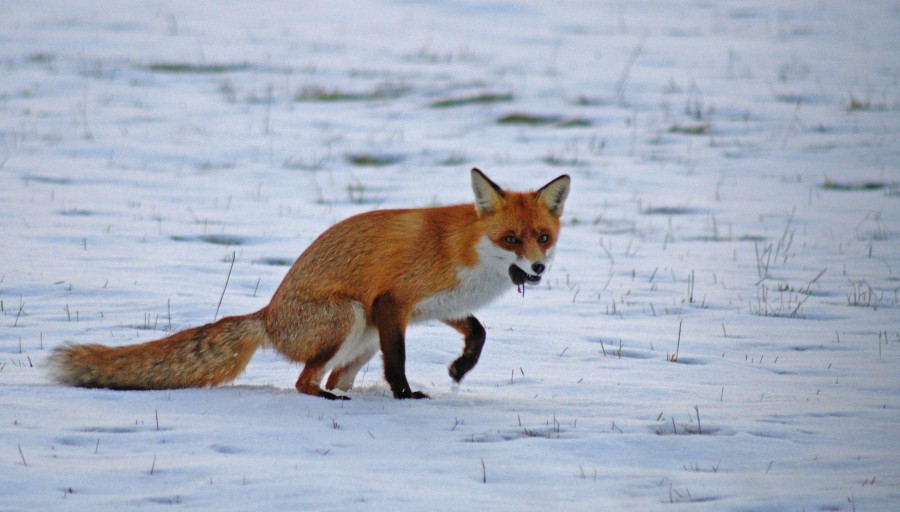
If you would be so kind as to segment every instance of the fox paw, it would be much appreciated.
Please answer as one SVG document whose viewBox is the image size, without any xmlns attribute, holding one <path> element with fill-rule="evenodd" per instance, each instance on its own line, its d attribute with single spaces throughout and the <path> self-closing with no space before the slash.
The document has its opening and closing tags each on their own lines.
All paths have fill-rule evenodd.
<svg viewBox="0 0 900 512">
<path fill-rule="evenodd" d="M 407 389 L 399 393 L 395 393 L 395 399 L 430 399 L 430 396 L 425 393 L 421 391 L 412 391 Z"/>
</svg>

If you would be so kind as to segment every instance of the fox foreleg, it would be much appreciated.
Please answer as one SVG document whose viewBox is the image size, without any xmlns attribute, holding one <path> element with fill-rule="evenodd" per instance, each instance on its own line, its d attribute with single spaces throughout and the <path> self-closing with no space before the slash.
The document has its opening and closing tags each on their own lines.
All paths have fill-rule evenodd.
<svg viewBox="0 0 900 512">
<path fill-rule="evenodd" d="M 420 391 L 412 391 L 408 382 L 405 371 L 405 331 L 406 325 L 405 316 L 397 301 L 389 294 L 385 293 L 376 298 L 372 306 L 372 317 L 378 330 L 380 346 L 382 351 L 385 378 L 391 388 L 395 398 L 412 398 L 416 399 L 431 398 L 426 394 Z"/>
<path fill-rule="evenodd" d="M 477 364 L 486 338 L 486 333 L 484 328 L 478 319 L 472 316 L 459 320 L 445 321 L 446 324 L 454 328 L 464 336 L 464 346 L 462 354 L 449 366 L 448 373 L 455 382 L 460 382 L 465 375 Z"/>
</svg>

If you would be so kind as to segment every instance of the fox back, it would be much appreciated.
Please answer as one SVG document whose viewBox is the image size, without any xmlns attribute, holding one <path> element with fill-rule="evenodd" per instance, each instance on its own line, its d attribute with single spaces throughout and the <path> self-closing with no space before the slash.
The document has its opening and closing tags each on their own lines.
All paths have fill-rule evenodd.
<svg viewBox="0 0 900 512">
<path fill-rule="evenodd" d="M 558 238 L 563 205 L 568 193 L 569 176 L 562 176 L 535 192 L 504 191 L 477 169 L 472 170 L 472 183 L 476 203 L 429 208 L 373 211 L 351 217 L 333 226 L 317 238 L 295 262 L 273 297 L 273 305 L 307 296 L 345 296 L 361 302 L 368 314 L 376 297 L 388 292 L 401 304 L 411 320 L 447 320 L 464 318 L 512 287 L 538 283 L 553 257 L 553 248 Z"/>
</svg>

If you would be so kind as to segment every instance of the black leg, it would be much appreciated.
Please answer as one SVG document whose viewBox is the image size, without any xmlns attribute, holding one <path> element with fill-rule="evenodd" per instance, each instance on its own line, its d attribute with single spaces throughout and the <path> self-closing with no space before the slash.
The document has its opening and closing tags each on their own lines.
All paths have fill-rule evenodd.
<svg viewBox="0 0 900 512">
<path fill-rule="evenodd" d="M 383 356 L 385 378 L 391 388 L 395 398 L 429 398 L 426 394 L 419 391 L 413 392 L 410 388 L 405 372 L 405 322 L 398 304 L 395 299 L 388 294 L 382 294 L 376 298 L 373 304 L 372 311 L 373 320 L 378 329 L 381 349 Z"/>
<path fill-rule="evenodd" d="M 463 334 L 464 338 L 464 348 L 462 353 L 449 367 L 449 374 L 455 382 L 460 382 L 463 377 L 476 365 L 480 356 L 486 337 L 486 333 L 482 324 L 474 316 L 470 316 L 462 320 L 448 321 L 444 322 Z"/>
</svg>

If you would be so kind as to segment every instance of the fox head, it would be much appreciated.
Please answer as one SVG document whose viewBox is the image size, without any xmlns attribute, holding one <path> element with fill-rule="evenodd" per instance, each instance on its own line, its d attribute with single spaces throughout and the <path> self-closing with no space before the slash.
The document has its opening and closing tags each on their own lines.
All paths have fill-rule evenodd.
<svg viewBox="0 0 900 512">
<path fill-rule="evenodd" d="M 483 224 L 486 236 L 490 243 L 489 259 L 508 264 L 508 273 L 513 284 L 520 286 L 526 284 L 534 285 L 539 283 L 543 274 L 553 257 L 553 250 L 560 231 L 560 221 L 565 201 L 569 193 L 570 179 L 568 175 L 559 176 L 538 190 L 530 192 L 515 192 L 503 190 L 475 167 L 471 172 L 473 190 L 476 198 L 475 206 L 479 219 Z"/>
</svg>

